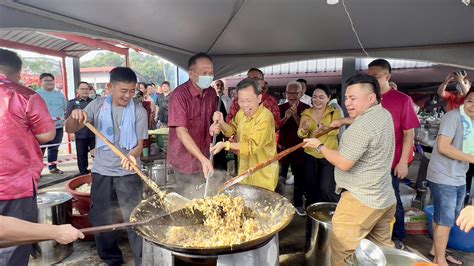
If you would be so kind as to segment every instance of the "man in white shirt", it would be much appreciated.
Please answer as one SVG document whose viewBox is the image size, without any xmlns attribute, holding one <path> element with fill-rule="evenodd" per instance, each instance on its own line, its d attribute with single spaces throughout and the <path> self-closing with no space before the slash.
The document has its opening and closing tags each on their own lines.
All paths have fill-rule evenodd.
<svg viewBox="0 0 474 266">
<path fill-rule="evenodd" d="M 302 95 L 303 95 L 300 99 L 300 101 L 312 107 L 312 101 L 311 96 L 310 96 L 306 94 L 307 86 L 307 81 L 304 79 L 298 79 L 297 82 L 301 84 L 302 88 Z"/>
<path fill-rule="evenodd" d="M 224 82 L 221 80 L 217 80 L 213 82 L 212 86 L 216 91 L 217 94 L 220 98 L 225 107 L 227 113 L 229 112 L 231 104 L 232 104 L 232 99 L 224 93 L 225 89 Z"/>
</svg>

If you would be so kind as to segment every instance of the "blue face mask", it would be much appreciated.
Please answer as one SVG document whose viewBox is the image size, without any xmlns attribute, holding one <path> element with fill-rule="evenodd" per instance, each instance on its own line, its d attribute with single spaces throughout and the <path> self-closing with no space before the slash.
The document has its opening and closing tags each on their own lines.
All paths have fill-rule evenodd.
<svg viewBox="0 0 474 266">
<path fill-rule="evenodd" d="M 206 89 L 210 87 L 214 77 L 211 75 L 209 76 L 199 76 L 198 83 L 197 81 L 198 86 L 202 89 Z"/>
</svg>

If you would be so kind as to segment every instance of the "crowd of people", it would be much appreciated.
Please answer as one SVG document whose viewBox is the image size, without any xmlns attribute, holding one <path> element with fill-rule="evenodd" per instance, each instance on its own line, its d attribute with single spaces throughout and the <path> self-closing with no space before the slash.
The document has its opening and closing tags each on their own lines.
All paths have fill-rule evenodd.
<svg viewBox="0 0 474 266">
<path fill-rule="evenodd" d="M 276 191 L 281 177 L 286 177 L 290 168 L 294 179 L 293 202 L 299 215 L 306 215 L 305 207 L 318 202 L 338 202 L 333 219 L 331 245 L 333 265 L 344 265 L 364 237 L 380 245 L 403 249 L 405 236 L 404 211 L 400 195 L 400 183 L 406 178 L 414 144 L 414 129 L 420 126 L 412 99 L 398 90 L 391 81 L 391 65 L 382 58 L 369 63 L 367 73 L 353 76 L 345 82 L 344 111 L 333 90 L 326 84 L 315 84 L 311 97 L 305 93 L 309 86 L 304 78 L 289 82 L 285 89 L 285 101 L 280 103 L 269 93 L 264 74 L 258 67 L 249 69 L 246 77 L 237 84 L 233 94 L 226 95 L 223 80 L 214 80 L 214 63 L 209 55 L 202 53 L 192 56 L 188 63 L 189 80 L 172 90 L 166 81 L 159 85 L 138 82 L 133 69 L 118 66 L 111 71 L 106 94 L 99 98 L 85 81 L 77 85 L 77 97 L 68 102 L 64 95 L 54 89 L 54 76 L 48 73 L 40 74 L 41 88 L 36 93 L 20 84 L 21 60 L 14 52 L 0 49 L 0 95 L 9 104 L 0 106 L 3 115 L 0 130 L 6 138 L 0 142 L 9 152 L 0 153 L 0 160 L 5 166 L 0 173 L 0 215 L 14 217 L 31 222 L 37 222 L 36 192 L 42 167 L 42 151 L 39 144 L 47 144 L 50 173 L 63 173 L 54 163 L 65 131 L 74 135 L 80 175 L 88 173 L 88 152 L 94 149 L 92 180 L 90 220 L 95 227 L 128 219 L 133 208 L 141 201 L 143 186 L 139 177 L 132 171 L 131 164 L 139 164 L 149 128 L 169 127 L 167 162 L 173 167 L 176 181 L 175 191 L 188 198 L 203 196 L 195 190 L 225 162 L 227 153 L 235 155 L 238 174 L 266 161 L 281 151 L 304 142 L 304 147 L 246 178 L 242 183 Z M 471 228 L 472 207 L 462 212 L 469 164 L 474 162 L 474 92 L 465 74 L 460 71 L 449 75 L 437 91 L 450 105 L 451 110 L 443 117 L 427 175 L 434 202 L 434 239 L 432 251 L 436 263 L 443 265 L 457 259 L 445 255 L 449 230 L 457 221 L 467 230 Z M 95 238 L 98 255 L 108 266 L 124 263 L 115 232 L 97 234 Z M 0 250 L 0 259 L 23 266 L 30 248 L 26 246 L 7 252 Z M 122 160 L 84 126 L 85 122 L 91 123 L 129 158 Z M 141 264 L 142 240 L 133 230 L 128 230 L 128 239 L 137 265 Z M 65 226 L 56 229 L 65 231 L 60 243 L 66 243 L 84 236 L 74 228 Z M 455 79 L 459 85 L 458 93 L 446 92 L 447 85 Z M 20 152 L 25 159 L 13 165 L 9 157 Z M 223 154 L 223 161 L 209 159 L 211 154 Z M 6 224 L 18 223 L 27 228 L 23 221 L 5 220 Z M 221 135 L 216 143 L 211 144 L 212 136 Z M 328 128 L 333 130 L 322 136 L 317 135 Z M 29 235 L 34 240 L 39 236 Z"/>
</svg>

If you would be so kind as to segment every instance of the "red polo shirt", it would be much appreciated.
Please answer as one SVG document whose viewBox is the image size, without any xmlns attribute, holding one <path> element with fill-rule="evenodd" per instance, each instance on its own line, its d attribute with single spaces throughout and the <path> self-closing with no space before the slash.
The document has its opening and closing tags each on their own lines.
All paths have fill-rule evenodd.
<svg viewBox="0 0 474 266">
<path fill-rule="evenodd" d="M 382 106 L 386 109 L 391 113 L 394 124 L 395 136 L 395 153 L 394 158 L 392 164 L 392 170 L 396 167 L 400 160 L 402 152 L 403 144 L 403 131 L 412 129 L 420 127 L 420 123 L 418 118 L 414 110 L 414 105 L 412 99 L 407 95 L 395 89 L 391 89 L 382 95 Z"/>
<path fill-rule="evenodd" d="M 217 96 L 215 90 L 211 88 L 205 89 L 202 94 L 194 86 L 190 80 L 177 87 L 170 96 L 168 116 L 169 136 L 167 156 L 168 161 L 177 171 L 188 174 L 202 172 L 202 166 L 198 159 L 193 156 L 186 148 L 178 138 L 176 132 L 176 127 L 183 127 L 187 128 L 190 135 L 204 156 L 209 157 L 209 150 L 211 141 L 211 137 L 209 133 L 209 128 L 212 123 L 212 117 L 217 108 Z"/>
<path fill-rule="evenodd" d="M 46 105 L 43 99 L 36 93 L 28 88 L 7 79 L 4 75 L 0 74 L 0 145 L 1 149 L 0 156 L 0 200 L 9 200 L 29 197 L 33 196 L 34 190 L 33 184 L 37 187 L 39 180 L 39 176 L 43 167 L 42 156 L 40 146 L 34 135 L 55 131 L 56 127 L 49 113 Z"/>
</svg>

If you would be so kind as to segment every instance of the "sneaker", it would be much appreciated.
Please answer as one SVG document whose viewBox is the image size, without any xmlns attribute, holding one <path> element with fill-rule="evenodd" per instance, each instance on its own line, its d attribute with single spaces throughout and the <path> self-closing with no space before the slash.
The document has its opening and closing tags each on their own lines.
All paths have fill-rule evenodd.
<svg viewBox="0 0 474 266">
<path fill-rule="evenodd" d="M 57 168 L 55 168 L 49 171 L 51 172 L 49 173 L 54 174 L 61 174 L 65 173 L 61 170 Z"/>
<path fill-rule="evenodd" d="M 405 245 L 402 241 L 398 240 L 394 240 L 395 248 L 401 250 L 407 250 Z"/>
<path fill-rule="evenodd" d="M 296 207 L 296 211 L 299 216 L 306 216 L 306 211 L 304 207 L 300 206 L 301 207 Z"/>
<path fill-rule="evenodd" d="M 285 182 L 287 185 L 291 185 L 294 184 L 294 177 L 292 174 L 290 177 L 289 176 Z"/>
</svg>

